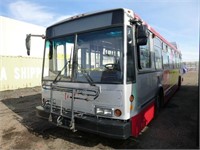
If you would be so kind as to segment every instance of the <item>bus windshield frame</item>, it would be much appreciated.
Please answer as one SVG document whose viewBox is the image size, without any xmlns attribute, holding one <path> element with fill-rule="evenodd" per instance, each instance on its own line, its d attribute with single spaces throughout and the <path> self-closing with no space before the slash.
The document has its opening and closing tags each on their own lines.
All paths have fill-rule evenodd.
<svg viewBox="0 0 200 150">
<path fill-rule="evenodd" d="M 123 60 L 124 46 L 124 30 L 123 26 L 112 26 L 101 29 L 97 29 L 87 32 L 76 33 L 65 36 L 63 36 L 56 38 L 47 39 L 45 43 L 44 62 L 43 66 L 49 68 L 44 70 L 42 80 L 45 81 L 75 82 L 78 83 L 86 83 L 90 82 L 100 84 L 122 84 L 123 82 L 124 58 Z"/>
</svg>

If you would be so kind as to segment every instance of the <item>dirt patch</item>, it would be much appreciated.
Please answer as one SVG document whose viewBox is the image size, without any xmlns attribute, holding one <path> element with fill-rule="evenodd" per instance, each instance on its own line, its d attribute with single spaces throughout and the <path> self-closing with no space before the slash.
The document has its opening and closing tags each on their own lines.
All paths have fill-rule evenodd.
<svg viewBox="0 0 200 150">
<path fill-rule="evenodd" d="M 179 148 L 183 149 L 198 148 L 199 133 L 198 130 L 198 109 L 199 111 L 198 95 L 197 72 L 189 72 L 184 75 L 184 80 L 183 85 L 178 92 L 177 92 L 160 113 L 141 134 L 138 138 L 130 138 L 126 140 L 120 140 L 110 139 L 93 134 L 79 131 L 75 132 L 72 132 L 65 129 L 54 126 L 47 122 L 40 119 L 35 116 L 35 107 L 41 104 L 41 88 L 39 87 L 31 88 L 0 92 L 0 149 L 73 149 L 124 149 L 145 148 L 143 149 L 152 148 L 152 149 L 159 148 Z"/>
</svg>

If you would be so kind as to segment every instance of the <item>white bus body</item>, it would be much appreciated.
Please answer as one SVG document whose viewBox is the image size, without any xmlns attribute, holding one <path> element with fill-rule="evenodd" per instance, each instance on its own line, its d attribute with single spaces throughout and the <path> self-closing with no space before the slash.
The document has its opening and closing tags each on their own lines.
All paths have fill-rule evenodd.
<svg viewBox="0 0 200 150">
<path fill-rule="evenodd" d="M 42 79 L 42 106 L 37 106 L 37 115 L 48 120 L 57 125 L 74 131 L 78 130 L 82 130 L 114 138 L 126 139 L 131 136 L 137 137 L 142 129 L 152 120 L 156 112 L 160 109 L 170 96 L 181 83 L 181 78 L 179 70 L 181 55 L 178 50 L 138 17 L 133 11 L 126 9 L 115 9 L 95 13 L 78 15 L 58 23 L 47 28 L 46 32 Z M 44 70 L 47 66 L 50 70 Z"/>
</svg>

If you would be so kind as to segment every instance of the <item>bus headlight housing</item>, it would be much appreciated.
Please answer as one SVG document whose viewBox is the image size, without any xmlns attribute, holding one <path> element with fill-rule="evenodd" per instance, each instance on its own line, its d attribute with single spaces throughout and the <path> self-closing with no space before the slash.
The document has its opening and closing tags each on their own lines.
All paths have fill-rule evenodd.
<svg viewBox="0 0 200 150">
<path fill-rule="evenodd" d="M 111 117 L 113 116 L 113 110 L 115 109 L 111 108 L 107 108 L 99 107 L 95 107 L 95 114 L 98 115 L 106 116 Z"/>
</svg>

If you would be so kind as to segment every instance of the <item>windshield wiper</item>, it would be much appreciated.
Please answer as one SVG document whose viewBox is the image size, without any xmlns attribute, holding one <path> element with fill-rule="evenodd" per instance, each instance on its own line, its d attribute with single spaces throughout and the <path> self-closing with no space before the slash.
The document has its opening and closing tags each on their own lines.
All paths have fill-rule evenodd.
<svg viewBox="0 0 200 150">
<path fill-rule="evenodd" d="M 81 71 L 81 72 L 84 76 L 88 82 L 91 86 L 96 86 L 94 83 L 94 82 L 90 75 L 84 70 L 84 72 Z M 81 70 L 82 70 L 82 69 L 81 68 Z"/>
<path fill-rule="evenodd" d="M 68 61 L 67 61 L 64 66 L 61 70 L 57 75 L 55 79 L 54 78 L 53 83 L 56 83 L 58 78 L 61 74 L 62 72 L 66 67 L 68 63 Z"/>
</svg>

